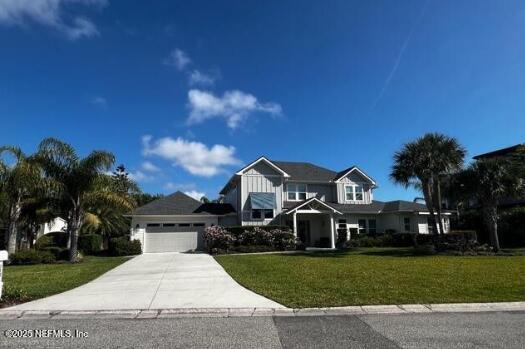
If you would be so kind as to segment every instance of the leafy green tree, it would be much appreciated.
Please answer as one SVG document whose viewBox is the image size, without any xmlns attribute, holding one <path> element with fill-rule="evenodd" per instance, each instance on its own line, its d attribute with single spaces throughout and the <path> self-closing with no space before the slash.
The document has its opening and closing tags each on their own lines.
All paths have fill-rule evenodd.
<svg viewBox="0 0 525 349">
<path fill-rule="evenodd" d="M 478 160 L 469 166 L 461 175 L 459 180 L 463 189 L 481 205 L 483 212 L 483 219 L 489 232 L 491 244 L 496 252 L 500 250 L 500 246 L 498 232 L 498 205 L 501 200 L 519 195 L 524 195 L 525 187 L 524 183 L 525 181 L 523 163 L 518 161 L 513 161 L 510 157 L 498 158 L 482 159 Z"/>
<path fill-rule="evenodd" d="M 130 194 L 128 195 L 140 193 L 140 189 L 136 183 L 129 178 L 129 174 L 126 170 L 124 164 L 120 164 L 115 170 L 112 175 L 116 192 L 123 194 Z"/>
<path fill-rule="evenodd" d="M 434 232 L 444 232 L 442 216 L 442 205 L 441 184 L 442 178 L 450 174 L 458 171 L 462 168 L 466 152 L 456 139 L 437 133 L 428 133 L 417 139 L 404 145 L 402 149 L 394 154 L 394 164 L 390 176 L 393 181 L 406 187 L 412 186 L 422 191 L 427 208 L 434 225 Z"/>
<path fill-rule="evenodd" d="M 156 194 L 144 193 L 140 192 L 142 193 L 138 193 L 132 194 L 133 199 L 135 200 L 138 207 L 146 205 L 148 203 L 164 197 L 164 195 L 160 194 Z"/>
<path fill-rule="evenodd" d="M 73 147 L 68 144 L 53 138 L 47 138 L 41 142 L 38 149 L 37 158 L 47 176 L 61 184 L 57 193 L 60 197 L 60 202 L 64 205 L 63 209 L 67 214 L 67 231 L 70 237 L 70 262 L 76 262 L 78 253 L 77 244 L 80 230 L 85 222 L 96 222 L 99 218 L 92 208 L 106 205 L 130 211 L 134 205 L 128 196 L 114 191 L 107 178 L 102 172 L 107 171 L 114 162 L 114 155 L 105 151 L 94 151 L 84 158 L 79 157 Z"/>
<path fill-rule="evenodd" d="M 25 155 L 20 148 L 11 146 L 4 146 L 0 148 L 0 187 L 6 200 L 7 212 L 7 227 L 5 239 L 5 244 L 9 254 L 16 252 L 19 233 L 19 226 L 24 200 L 31 196 L 43 186 L 43 182 L 40 168 L 34 160 L 34 159 Z M 15 163 L 11 165 L 2 160 L 2 156 L 7 153 L 11 154 L 14 158 Z"/>
</svg>

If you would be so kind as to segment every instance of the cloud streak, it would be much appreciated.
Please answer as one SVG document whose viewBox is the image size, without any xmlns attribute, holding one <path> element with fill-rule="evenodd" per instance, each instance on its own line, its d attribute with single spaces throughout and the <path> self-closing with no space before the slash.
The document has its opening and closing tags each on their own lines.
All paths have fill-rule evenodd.
<svg viewBox="0 0 525 349">
<path fill-rule="evenodd" d="M 412 26 L 406 38 L 403 43 L 392 68 L 385 81 L 384 82 L 379 94 L 371 106 L 371 110 L 374 110 L 383 97 L 390 84 L 392 79 L 395 75 L 401 62 L 406 49 L 408 46 L 417 26 L 418 26 L 422 19 L 426 11 L 429 0 L 427 0 L 424 4 L 422 9 L 418 17 Z"/>
</svg>

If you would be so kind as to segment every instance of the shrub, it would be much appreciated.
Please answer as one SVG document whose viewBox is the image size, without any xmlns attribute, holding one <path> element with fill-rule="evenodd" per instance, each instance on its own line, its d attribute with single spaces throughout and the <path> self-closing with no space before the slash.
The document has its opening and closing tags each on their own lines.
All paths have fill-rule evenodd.
<svg viewBox="0 0 525 349">
<path fill-rule="evenodd" d="M 392 240 L 392 246 L 395 247 L 409 247 L 414 246 L 415 236 L 418 234 L 414 233 L 393 233 L 395 234 L 391 234 Z"/>
<path fill-rule="evenodd" d="M 244 232 L 249 231 L 253 231 L 257 229 L 261 229 L 267 231 L 271 231 L 276 229 L 285 230 L 289 230 L 291 229 L 287 226 L 267 225 L 263 226 L 233 226 L 225 228 L 231 235 L 233 238 L 238 239 Z"/>
<path fill-rule="evenodd" d="M 64 249 L 59 248 L 61 247 L 52 246 L 50 247 L 46 247 L 41 249 L 40 251 L 48 252 L 55 256 L 55 259 L 58 260 L 62 259 L 61 256 L 62 256 L 62 252 Z"/>
<path fill-rule="evenodd" d="M 476 231 L 470 230 L 454 230 L 449 232 L 450 233 L 443 235 L 448 239 L 458 240 L 473 241 L 471 242 L 477 241 L 477 236 Z"/>
<path fill-rule="evenodd" d="M 30 250 L 22 250 L 17 252 L 10 255 L 9 258 L 11 265 L 22 265 L 39 264 L 43 263 L 44 264 L 48 264 L 56 262 L 56 258 L 52 253 L 48 251 Z"/>
<path fill-rule="evenodd" d="M 47 234 L 40 237 L 36 242 L 35 248 L 42 249 L 48 247 L 55 247 L 66 248 L 68 241 L 68 234 L 64 232 L 55 232 Z"/>
<path fill-rule="evenodd" d="M 219 226 L 213 226 L 205 228 L 204 233 L 204 238 L 206 247 L 209 253 L 217 253 L 221 250 L 227 251 L 231 246 L 234 239 L 233 239 L 231 234 L 223 228 Z"/>
<path fill-rule="evenodd" d="M 288 228 L 284 229 L 276 228 L 271 231 L 272 240 L 272 244 L 275 249 L 280 250 L 293 250 L 296 246 L 295 237 L 292 231 Z"/>
<path fill-rule="evenodd" d="M 110 240 L 109 245 L 109 253 L 113 256 L 121 256 L 136 255 L 141 254 L 142 250 L 140 240 L 135 240 L 131 241 L 126 237 L 115 238 Z"/>
<path fill-rule="evenodd" d="M 85 254 L 90 255 L 95 254 L 101 251 L 102 240 L 102 236 L 97 234 L 88 234 L 84 235 L 80 235 L 78 241 L 78 249 L 84 253 Z"/>
</svg>

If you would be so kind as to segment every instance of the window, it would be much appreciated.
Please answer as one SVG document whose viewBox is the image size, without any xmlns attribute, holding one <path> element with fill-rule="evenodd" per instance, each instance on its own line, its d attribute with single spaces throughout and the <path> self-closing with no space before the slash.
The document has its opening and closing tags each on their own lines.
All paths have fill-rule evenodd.
<svg viewBox="0 0 525 349">
<path fill-rule="evenodd" d="M 203 223 L 193 223 L 193 227 L 202 227 L 206 225 Z"/>
<path fill-rule="evenodd" d="M 376 234 L 377 230 L 376 229 L 376 220 L 374 219 L 369 219 L 368 222 L 368 233 L 371 234 Z"/>
<path fill-rule="evenodd" d="M 289 201 L 299 201 L 306 200 L 306 196 L 307 189 L 306 184 L 288 184 L 287 187 L 287 197 Z"/>
<path fill-rule="evenodd" d="M 175 224 L 173 223 L 165 223 L 164 222 L 163 227 L 175 227 Z"/>
<path fill-rule="evenodd" d="M 411 230 L 411 222 L 409 217 L 404 217 L 404 228 L 405 232 L 410 232 Z"/>
<path fill-rule="evenodd" d="M 364 219 L 359 219 L 358 222 L 359 230 L 359 234 L 364 233 L 366 233 L 367 225 L 367 221 Z"/>
<path fill-rule="evenodd" d="M 252 219 L 270 219 L 274 217 L 274 213 L 273 209 L 252 209 Z"/>
<path fill-rule="evenodd" d="M 149 223 L 148 222 L 147 227 L 160 227 L 160 224 L 158 223 Z"/>
<path fill-rule="evenodd" d="M 345 195 L 346 201 L 354 201 L 354 186 L 345 186 Z"/>
<path fill-rule="evenodd" d="M 181 223 L 177 226 L 182 227 L 190 227 L 190 223 Z"/>
<path fill-rule="evenodd" d="M 363 201 L 364 199 L 364 189 L 362 185 L 349 185 L 345 186 L 345 197 L 346 201 Z"/>
</svg>

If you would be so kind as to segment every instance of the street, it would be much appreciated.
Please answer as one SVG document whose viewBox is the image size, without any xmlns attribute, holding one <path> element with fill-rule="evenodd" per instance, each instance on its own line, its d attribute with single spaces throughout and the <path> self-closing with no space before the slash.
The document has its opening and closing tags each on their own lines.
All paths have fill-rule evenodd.
<svg viewBox="0 0 525 349">
<path fill-rule="evenodd" d="M 484 313 L 453 313 L 351 315 L 340 316 L 264 317 L 199 318 L 129 319 L 94 318 L 60 319 L 22 319 L 0 320 L 1 338 L 0 347 L 11 348 L 73 347 L 80 348 L 96 347 L 115 348 L 195 348 L 203 347 L 218 348 L 406 348 L 525 348 L 525 312 L 488 312 Z M 15 335 L 23 335 L 27 338 L 7 338 Z"/>
</svg>

